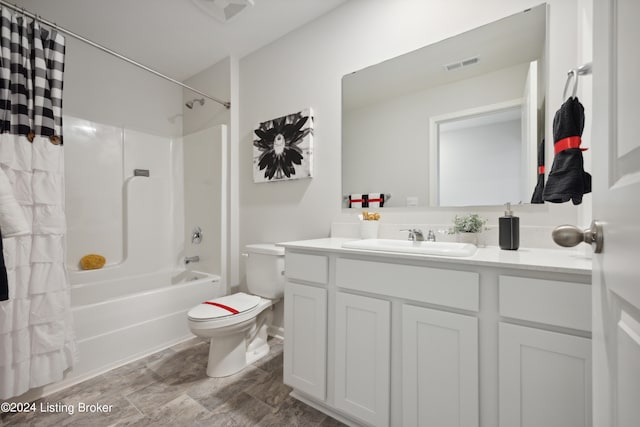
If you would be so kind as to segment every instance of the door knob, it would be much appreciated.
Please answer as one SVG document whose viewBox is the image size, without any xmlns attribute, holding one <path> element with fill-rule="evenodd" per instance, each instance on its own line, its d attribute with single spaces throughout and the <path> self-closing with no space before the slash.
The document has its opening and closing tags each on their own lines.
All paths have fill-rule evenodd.
<svg viewBox="0 0 640 427">
<path fill-rule="evenodd" d="M 601 253 L 603 248 L 603 225 L 598 221 L 594 220 L 591 224 L 590 227 L 583 231 L 577 227 L 570 225 L 562 225 L 555 228 L 552 233 L 552 237 L 555 243 L 564 247 L 572 247 L 577 245 L 582 242 L 594 245 L 594 253 Z"/>
</svg>

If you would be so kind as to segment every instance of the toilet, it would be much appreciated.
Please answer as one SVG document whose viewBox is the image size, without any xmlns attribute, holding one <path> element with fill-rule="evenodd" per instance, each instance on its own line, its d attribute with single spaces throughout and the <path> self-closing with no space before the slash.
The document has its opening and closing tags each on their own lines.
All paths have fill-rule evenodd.
<svg viewBox="0 0 640 427">
<path fill-rule="evenodd" d="M 188 312 L 188 321 L 191 332 L 197 336 L 210 339 L 210 348 L 206 374 L 211 377 L 224 377 L 236 373 L 267 354 L 269 350 L 267 339 L 267 328 L 272 316 L 272 306 L 284 296 L 284 249 L 271 244 L 252 244 L 246 246 L 246 277 L 249 294 L 241 292 L 203 302 Z"/>
</svg>

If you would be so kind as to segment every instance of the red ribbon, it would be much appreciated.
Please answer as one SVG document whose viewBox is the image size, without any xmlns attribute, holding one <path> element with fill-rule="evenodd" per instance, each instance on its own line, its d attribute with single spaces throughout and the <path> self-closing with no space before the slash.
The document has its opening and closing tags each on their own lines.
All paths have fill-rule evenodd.
<svg viewBox="0 0 640 427">
<path fill-rule="evenodd" d="M 208 301 L 206 301 L 202 303 L 218 307 L 226 310 L 232 313 L 233 314 L 237 314 L 240 312 L 239 311 L 235 309 L 225 305 L 219 303 Z"/>
<path fill-rule="evenodd" d="M 371 202 L 381 202 L 384 200 L 381 198 L 376 198 L 374 199 L 369 199 L 366 201 Z M 356 203 L 363 202 L 366 200 L 362 199 L 351 199 L 350 202 L 352 203 Z"/>
<path fill-rule="evenodd" d="M 545 172 L 545 166 L 543 165 L 539 166 L 538 167 L 538 174 L 544 174 Z"/>
<path fill-rule="evenodd" d="M 573 148 L 578 148 L 582 151 L 586 151 L 588 148 L 580 148 L 581 140 L 581 136 L 572 136 L 560 140 L 554 143 L 554 153 L 557 154 L 565 150 Z"/>
</svg>

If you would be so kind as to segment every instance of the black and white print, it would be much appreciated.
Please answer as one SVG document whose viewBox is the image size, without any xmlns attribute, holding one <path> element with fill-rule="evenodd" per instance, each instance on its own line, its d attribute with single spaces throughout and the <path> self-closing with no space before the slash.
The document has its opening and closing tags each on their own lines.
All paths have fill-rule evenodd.
<svg viewBox="0 0 640 427">
<path fill-rule="evenodd" d="M 306 109 L 299 112 L 263 122 L 254 130 L 255 138 L 253 142 L 253 175 L 255 183 L 280 181 L 312 177 L 313 129 L 313 115 L 311 109 Z"/>
</svg>

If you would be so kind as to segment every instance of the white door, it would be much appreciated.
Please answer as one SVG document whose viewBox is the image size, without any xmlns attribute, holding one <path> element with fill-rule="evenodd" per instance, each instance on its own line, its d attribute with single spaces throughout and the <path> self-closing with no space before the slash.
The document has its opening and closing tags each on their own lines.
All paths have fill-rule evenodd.
<svg viewBox="0 0 640 427">
<path fill-rule="evenodd" d="M 594 5 L 593 120 L 593 216 L 604 223 L 604 248 L 601 254 L 594 255 L 593 272 L 593 370 L 594 426 L 600 427 L 640 426 L 640 103 L 640 0 L 596 0 Z"/>
<path fill-rule="evenodd" d="M 390 409 L 390 302 L 384 300 L 345 293 L 337 291 L 336 298 L 335 367 L 335 406 L 346 413 L 358 418 L 370 425 L 380 427 L 389 425 Z"/>
</svg>

